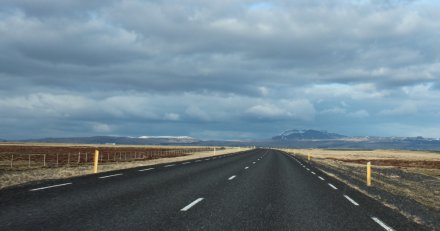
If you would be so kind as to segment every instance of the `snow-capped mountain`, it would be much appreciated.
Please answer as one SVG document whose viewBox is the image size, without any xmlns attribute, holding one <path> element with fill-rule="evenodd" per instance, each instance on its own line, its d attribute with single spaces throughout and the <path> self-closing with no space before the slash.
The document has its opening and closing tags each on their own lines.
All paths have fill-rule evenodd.
<svg viewBox="0 0 440 231">
<path fill-rule="evenodd" d="M 272 139 L 277 140 L 304 140 L 325 139 L 338 139 L 346 137 L 342 135 L 334 133 L 329 133 L 326 131 L 311 130 L 311 129 L 307 130 L 303 130 L 293 129 L 292 130 L 288 130 L 283 132 L 279 135 L 272 137 Z"/>
</svg>

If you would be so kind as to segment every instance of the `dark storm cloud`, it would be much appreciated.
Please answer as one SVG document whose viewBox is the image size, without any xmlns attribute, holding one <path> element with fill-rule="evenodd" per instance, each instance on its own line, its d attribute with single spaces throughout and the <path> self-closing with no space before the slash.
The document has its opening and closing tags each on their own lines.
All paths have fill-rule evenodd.
<svg viewBox="0 0 440 231">
<path fill-rule="evenodd" d="M 440 5 L 434 1 L 406 1 L 388 0 L 354 1 L 327 1 L 318 3 L 310 1 L 205 1 L 198 0 L 178 1 L 27 1 L 4 1 L 0 9 L 0 112 L 2 137 L 21 138 L 37 136 L 108 134 L 130 135 L 179 134 L 185 133 L 203 138 L 267 137 L 276 131 L 297 127 L 324 129 L 356 135 L 413 135 L 440 136 L 437 118 L 440 110 L 433 102 L 440 100 L 439 87 L 440 69 L 438 41 L 440 26 L 436 19 L 440 12 Z M 431 125 L 432 129 L 423 129 L 421 120 Z M 25 131 L 43 129 L 38 135 Z"/>
</svg>

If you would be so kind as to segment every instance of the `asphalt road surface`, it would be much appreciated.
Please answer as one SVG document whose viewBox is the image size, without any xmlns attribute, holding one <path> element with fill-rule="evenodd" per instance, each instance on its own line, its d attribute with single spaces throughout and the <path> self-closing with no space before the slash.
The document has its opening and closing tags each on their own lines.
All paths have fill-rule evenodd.
<svg viewBox="0 0 440 231">
<path fill-rule="evenodd" d="M 0 192 L 0 230 L 338 230 L 421 230 L 423 229 L 400 215 L 315 169 L 305 161 L 297 159 L 282 152 L 268 149 L 257 149 L 240 153 L 180 162 L 110 172 L 62 180 L 50 181 L 2 190 Z"/>
</svg>

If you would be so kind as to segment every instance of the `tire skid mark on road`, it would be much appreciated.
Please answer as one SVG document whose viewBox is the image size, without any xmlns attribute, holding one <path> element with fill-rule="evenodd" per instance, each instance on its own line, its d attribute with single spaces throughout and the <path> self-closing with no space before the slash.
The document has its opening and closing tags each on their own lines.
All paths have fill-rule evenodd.
<svg viewBox="0 0 440 231">
<path fill-rule="evenodd" d="M 31 189 L 28 191 L 37 191 L 51 188 L 60 187 L 68 185 L 69 185 L 73 184 L 69 182 L 70 183 L 66 183 L 54 185 L 37 188 Z"/>
</svg>

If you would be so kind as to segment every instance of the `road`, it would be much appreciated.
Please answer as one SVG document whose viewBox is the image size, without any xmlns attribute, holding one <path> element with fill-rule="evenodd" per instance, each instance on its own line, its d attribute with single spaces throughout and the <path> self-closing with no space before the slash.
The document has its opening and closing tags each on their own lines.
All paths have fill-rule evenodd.
<svg viewBox="0 0 440 231">
<path fill-rule="evenodd" d="M 421 230 L 422 228 L 388 208 L 322 173 L 304 161 L 279 151 L 268 149 L 257 149 L 236 154 L 137 168 L 27 185 L 0 191 L 0 230 L 339 230 Z"/>
</svg>

